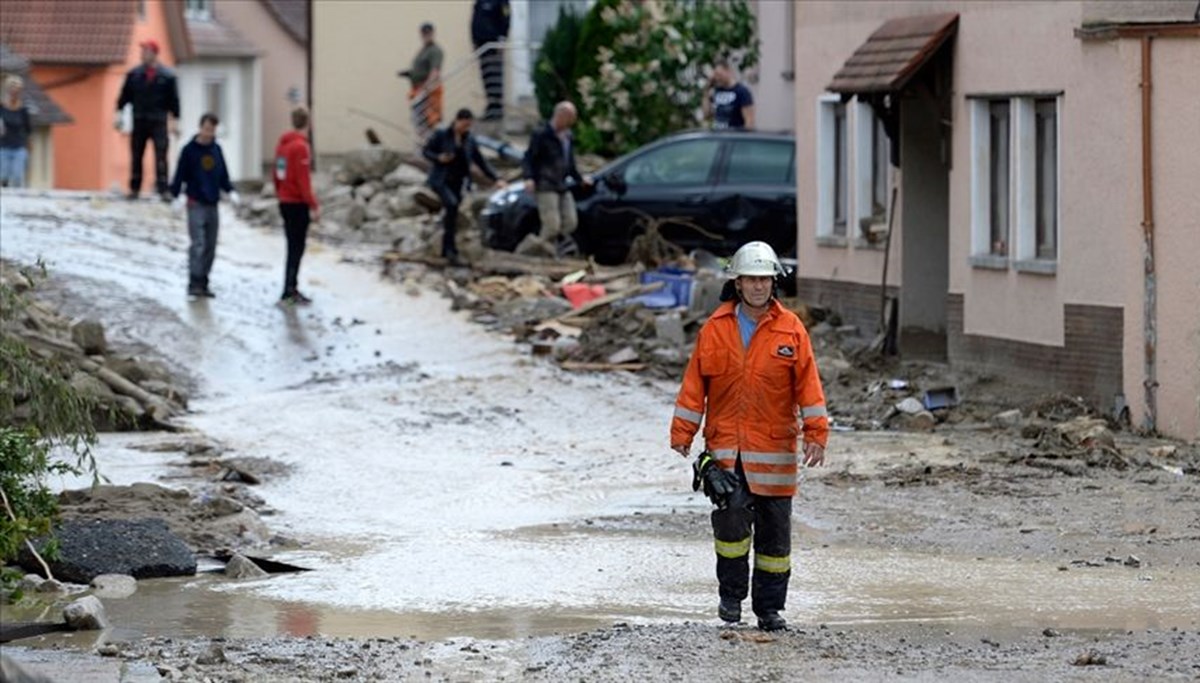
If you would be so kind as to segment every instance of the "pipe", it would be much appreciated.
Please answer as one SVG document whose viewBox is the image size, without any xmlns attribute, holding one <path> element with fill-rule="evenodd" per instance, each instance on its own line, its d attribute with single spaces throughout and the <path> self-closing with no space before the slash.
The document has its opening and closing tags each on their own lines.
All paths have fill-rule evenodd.
<svg viewBox="0 0 1200 683">
<path fill-rule="evenodd" d="M 1148 432 L 1156 431 L 1156 391 L 1158 386 L 1156 365 L 1157 345 L 1157 303 L 1154 234 L 1152 150 L 1152 65 L 1151 56 L 1152 34 L 1141 35 L 1141 63 L 1142 181 L 1143 215 L 1142 226 L 1144 253 L 1144 300 L 1143 304 L 1145 397 L 1146 407 L 1144 426 Z"/>
</svg>

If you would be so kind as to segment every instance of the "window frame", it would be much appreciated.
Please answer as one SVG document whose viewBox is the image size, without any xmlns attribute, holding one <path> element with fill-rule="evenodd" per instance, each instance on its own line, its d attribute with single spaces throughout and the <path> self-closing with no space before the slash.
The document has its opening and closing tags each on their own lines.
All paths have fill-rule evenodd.
<svg viewBox="0 0 1200 683">
<path fill-rule="evenodd" d="M 891 208 L 889 199 L 894 180 L 891 165 L 891 142 L 883 128 L 883 123 L 870 104 L 854 98 L 854 133 L 853 151 L 854 165 L 853 181 L 855 192 L 852 231 L 856 247 L 883 249 L 882 241 L 872 242 L 868 233 L 872 226 L 887 224 Z M 877 135 L 882 141 L 883 163 L 883 199 L 881 212 L 876 212 L 874 207 L 876 179 L 876 147 Z"/>
<path fill-rule="evenodd" d="M 186 19 L 191 20 L 208 21 L 212 19 L 213 13 L 213 4 L 212 0 L 183 0 L 184 4 L 184 15 Z"/>
<path fill-rule="evenodd" d="M 816 104 L 816 137 L 817 143 L 816 166 L 814 175 L 817 180 L 815 235 L 819 246 L 841 247 L 846 246 L 849 242 L 846 236 L 836 234 L 835 225 L 836 160 L 837 146 L 835 138 L 836 114 L 838 107 L 843 106 L 840 95 L 833 93 L 824 93 L 818 96 Z M 846 182 L 849 182 L 849 163 L 843 163 L 846 170 Z M 847 214 L 851 207 L 847 206 Z"/>
</svg>

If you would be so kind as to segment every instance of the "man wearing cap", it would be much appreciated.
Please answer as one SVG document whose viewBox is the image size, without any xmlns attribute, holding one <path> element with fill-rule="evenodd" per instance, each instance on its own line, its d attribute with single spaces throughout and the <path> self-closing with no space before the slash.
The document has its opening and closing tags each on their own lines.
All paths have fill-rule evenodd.
<svg viewBox="0 0 1200 683">
<path fill-rule="evenodd" d="M 742 603 L 749 593 L 760 630 L 773 631 L 787 627 L 780 613 L 785 607 L 791 568 L 791 501 L 797 490 L 798 468 L 823 465 L 829 429 L 824 395 L 808 333 L 796 314 L 782 306 L 775 296 L 777 281 L 785 273 L 773 249 L 764 242 L 749 242 L 735 253 L 727 270 L 732 278 L 721 295 L 722 302 L 701 329 L 676 401 L 670 432 L 670 447 L 686 458 L 702 423 L 705 448 L 694 468 L 698 475 L 718 466 L 732 486 L 722 493 L 711 516 L 719 591 L 718 617 L 727 624 L 741 621 Z M 753 575 L 749 570 L 753 548 Z"/>
<path fill-rule="evenodd" d="M 434 27 L 432 23 L 426 22 L 420 26 L 421 48 L 415 57 L 410 68 L 399 72 L 400 76 L 410 78 L 411 88 L 408 96 L 411 103 L 414 132 L 422 144 L 442 119 L 443 87 L 439 76 L 443 61 L 443 50 L 434 42 Z"/>
<path fill-rule="evenodd" d="M 179 99 L 175 73 L 158 62 L 160 48 L 155 40 L 146 40 L 140 44 L 142 52 L 142 63 L 128 72 L 117 104 L 116 129 L 122 130 L 120 111 L 129 103 L 133 107 L 133 127 L 131 133 L 131 150 L 130 199 L 136 199 L 140 193 L 142 181 L 143 158 L 147 141 L 153 141 L 156 173 L 156 192 L 165 202 L 170 202 L 172 197 L 168 189 L 168 128 L 171 135 L 178 135 Z"/>
</svg>

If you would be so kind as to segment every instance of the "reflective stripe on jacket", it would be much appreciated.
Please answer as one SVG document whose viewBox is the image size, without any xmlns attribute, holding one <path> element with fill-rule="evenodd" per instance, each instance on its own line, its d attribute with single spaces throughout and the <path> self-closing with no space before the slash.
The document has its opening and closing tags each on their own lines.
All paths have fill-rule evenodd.
<svg viewBox="0 0 1200 683">
<path fill-rule="evenodd" d="M 766 496 L 794 496 L 796 489 L 798 435 L 803 431 L 803 441 L 826 445 L 828 433 L 825 399 L 807 331 L 797 316 L 774 300 L 758 325 L 748 348 L 743 347 L 736 316 L 735 301 L 721 304 L 701 329 L 676 402 L 671 429 L 671 446 L 690 446 L 703 420 L 706 445 L 725 469 L 733 469 L 739 453 L 751 492 Z"/>
</svg>

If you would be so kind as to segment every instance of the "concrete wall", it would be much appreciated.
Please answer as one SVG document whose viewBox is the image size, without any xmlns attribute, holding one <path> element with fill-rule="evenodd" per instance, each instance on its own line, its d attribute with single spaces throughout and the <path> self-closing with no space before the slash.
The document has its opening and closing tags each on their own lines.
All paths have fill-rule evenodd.
<svg viewBox="0 0 1200 683">
<path fill-rule="evenodd" d="M 752 72 L 746 74 L 746 81 L 751 88 L 755 98 L 756 127 L 768 131 L 794 131 L 796 104 L 794 82 L 794 25 L 797 3 L 774 0 L 754 0 L 752 7 L 757 19 L 757 30 L 760 41 L 760 62 Z"/>
<path fill-rule="evenodd" d="M 282 28 L 260 1 L 226 0 L 214 4 L 215 15 L 228 25 L 234 27 L 260 50 L 261 87 L 255 93 L 260 100 L 261 126 L 254 170 L 255 178 L 269 167 L 274 156 L 275 147 L 281 135 L 291 129 L 290 112 L 298 105 L 307 104 L 307 49 Z"/>
<path fill-rule="evenodd" d="M 365 146 L 364 130 L 370 126 L 388 146 L 409 150 L 414 146 L 407 95 L 409 82 L 395 74 L 408 67 L 420 48 L 419 24 L 428 20 L 436 25 L 436 41 L 445 52 L 444 75 L 448 79 L 443 109 L 445 118 L 464 105 L 479 113 L 484 102 L 479 84 L 478 65 L 464 64 L 474 50 L 470 40 L 471 3 L 459 1 L 409 0 L 402 2 L 381 2 L 373 0 L 315 0 L 313 10 L 313 130 L 317 156 L 323 157 L 342 154 Z M 454 70 L 462 64 L 464 68 L 455 75 Z"/>
<path fill-rule="evenodd" d="M 225 83 L 225 110 L 217 113 L 221 121 L 217 133 L 232 181 L 261 178 L 263 159 L 261 137 L 262 120 L 260 95 L 259 70 L 255 59 L 224 58 L 195 60 L 182 65 L 178 69 L 181 106 L 180 143 L 188 141 L 197 130 L 200 116 L 204 113 L 204 87 L 209 80 L 218 79 Z"/>
<path fill-rule="evenodd" d="M 961 13 L 954 55 L 950 191 L 949 292 L 962 296 L 962 333 L 979 338 L 1064 347 L 1066 305 L 1099 306 L 1123 310 L 1123 392 L 1137 424 L 1144 416 L 1142 299 L 1140 48 L 1139 40 L 1083 41 L 1073 35 L 1086 16 L 1097 17 L 1097 6 L 1089 2 L 813 2 L 800 3 L 797 18 L 797 117 L 801 276 L 864 283 L 878 282 L 878 255 L 849 246 L 819 246 L 815 233 L 815 183 L 802 171 L 815 166 L 816 100 L 846 58 L 888 18 L 948 11 Z M 1193 264 L 1200 263 L 1200 195 L 1194 188 L 1200 173 L 1200 92 L 1194 77 L 1200 70 L 1200 42 L 1195 39 L 1154 40 L 1154 169 L 1158 270 L 1159 428 L 1190 440 L 1200 437 L 1200 278 Z M 1060 92 L 1059 215 L 1058 265 L 1054 274 L 1023 273 L 1011 265 L 995 271 L 970 265 L 970 124 L 968 95 Z"/>
</svg>

